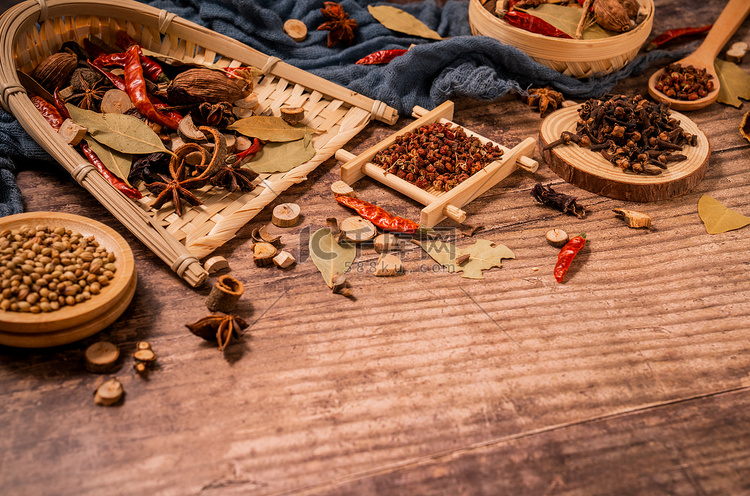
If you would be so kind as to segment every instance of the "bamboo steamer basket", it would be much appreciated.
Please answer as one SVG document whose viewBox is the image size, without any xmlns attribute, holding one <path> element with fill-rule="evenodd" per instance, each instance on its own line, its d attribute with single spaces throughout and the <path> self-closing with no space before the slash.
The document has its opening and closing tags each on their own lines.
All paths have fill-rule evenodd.
<svg viewBox="0 0 750 496">
<path fill-rule="evenodd" d="M 399 118 L 395 109 L 262 53 L 233 39 L 181 18 L 170 12 L 128 0 L 113 2 L 109 0 L 28 0 L 11 8 L 0 17 L 0 104 L 17 118 L 26 131 L 84 187 L 124 225 L 175 272 L 192 286 L 197 287 L 206 281 L 208 274 L 199 261 L 235 236 L 236 232 L 290 186 L 304 181 L 309 173 L 330 157 L 375 118 L 391 125 Z M 141 184 L 142 200 L 134 201 L 124 196 L 100 175 L 78 151 L 63 141 L 34 107 L 18 77 L 17 70 L 28 73 L 44 58 L 56 52 L 64 42 L 73 40 L 80 43 L 85 37 L 96 37 L 112 45 L 118 30 L 125 30 L 146 49 L 195 63 L 207 63 L 230 68 L 249 65 L 260 70 L 254 81 L 258 102 L 255 114 L 281 116 L 281 106 L 304 107 L 305 113 L 303 124 L 318 130 L 311 142 L 316 152 L 313 158 L 285 173 L 261 174 L 253 191 L 230 193 L 222 188 L 207 186 L 195 192 L 204 204 L 190 208 L 178 217 L 170 203 L 158 210 L 151 208 L 155 197 Z"/>
<path fill-rule="evenodd" d="M 647 11 L 644 20 L 632 30 L 609 38 L 589 40 L 560 39 L 529 32 L 512 26 L 495 16 L 482 6 L 480 0 L 469 0 L 469 19 L 473 35 L 488 36 L 520 49 L 534 60 L 559 72 L 577 78 L 586 78 L 597 75 L 609 74 L 623 67 L 634 58 L 651 33 L 654 16 L 654 0 L 638 0 Z"/>
</svg>

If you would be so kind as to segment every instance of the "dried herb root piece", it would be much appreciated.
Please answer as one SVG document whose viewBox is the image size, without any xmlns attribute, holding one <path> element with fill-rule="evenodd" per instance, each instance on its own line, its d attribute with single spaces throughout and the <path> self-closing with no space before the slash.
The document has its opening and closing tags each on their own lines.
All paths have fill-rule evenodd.
<svg viewBox="0 0 750 496">
<path fill-rule="evenodd" d="M 545 186 L 538 182 L 531 190 L 531 195 L 539 202 L 546 206 L 554 208 L 565 213 L 570 213 L 579 218 L 584 218 L 587 213 L 586 207 L 578 204 L 575 197 L 561 193 L 555 192 L 549 185 Z"/>
<path fill-rule="evenodd" d="M 137 343 L 137 350 L 133 353 L 134 367 L 137 373 L 142 374 L 146 373 L 156 360 L 158 358 L 151 348 L 150 343 L 143 341 Z"/>
<path fill-rule="evenodd" d="M 124 391 L 122 385 L 118 380 L 113 378 L 106 381 L 98 387 L 94 394 L 94 401 L 97 405 L 104 406 L 111 406 L 119 402 L 122 398 Z"/>
<path fill-rule="evenodd" d="M 106 373 L 111 371 L 116 367 L 120 354 L 117 346 L 110 342 L 104 341 L 100 341 L 89 346 L 85 352 L 85 361 L 87 370 L 94 373 Z"/>
<path fill-rule="evenodd" d="M 272 215 L 272 220 L 273 224 L 279 227 L 292 227 L 298 223 L 300 215 L 300 209 L 299 205 L 292 203 L 285 203 L 276 206 L 273 210 Z"/>
<path fill-rule="evenodd" d="M 558 229 L 550 229 L 546 234 L 546 239 L 549 244 L 554 247 L 560 248 L 564 246 L 568 242 L 569 238 L 568 234 L 564 230 Z"/>
<path fill-rule="evenodd" d="M 628 221 L 628 227 L 633 228 L 650 228 L 651 224 L 651 218 L 646 214 L 640 212 L 624 209 L 613 209 L 613 211 L 617 217 Z"/>
<path fill-rule="evenodd" d="M 236 306 L 244 291 L 244 286 L 242 282 L 228 275 L 223 275 L 218 279 L 207 298 L 206 303 L 207 308 L 211 311 L 220 311 L 226 313 L 231 312 Z"/>
</svg>

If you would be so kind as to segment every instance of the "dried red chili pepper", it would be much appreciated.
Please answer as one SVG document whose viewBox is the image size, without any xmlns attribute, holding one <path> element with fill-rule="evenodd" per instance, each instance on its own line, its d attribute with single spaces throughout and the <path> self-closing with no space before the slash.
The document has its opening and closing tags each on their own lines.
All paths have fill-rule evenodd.
<svg viewBox="0 0 750 496">
<path fill-rule="evenodd" d="M 38 95 L 32 95 L 30 98 L 33 104 L 52 127 L 58 132 L 64 120 L 64 119 L 53 105 L 48 102 Z"/>
<path fill-rule="evenodd" d="M 394 216 L 383 209 L 360 199 L 342 195 L 336 195 L 336 199 L 340 204 L 353 209 L 362 217 L 370 221 L 378 227 L 387 231 L 409 234 L 415 234 L 420 228 L 419 224 L 408 219 Z"/>
<path fill-rule="evenodd" d="M 155 108 L 148 95 L 142 67 L 140 63 L 139 48 L 137 45 L 132 45 L 127 51 L 128 56 L 125 67 L 125 78 L 126 90 L 137 110 L 146 117 L 159 124 L 174 130 L 178 129 L 178 122 L 169 116 L 158 112 Z"/>
<path fill-rule="evenodd" d="M 693 27 L 688 27 L 670 30 L 664 32 L 652 40 L 646 47 L 646 52 L 660 47 L 668 42 L 677 38 L 700 34 L 708 32 L 712 27 L 712 25 L 705 25 L 707 26 Z"/>
<path fill-rule="evenodd" d="M 564 245 L 559 254 L 557 263 L 554 269 L 554 276 L 557 282 L 563 282 L 564 277 L 568 270 L 574 258 L 584 246 L 586 241 L 586 234 L 582 234 L 571 239 Z"/>
<path fill-rule="evenodd" d="M 504 20 L 513 26 L 530 32 L 558 38 L 573 39 L 570 35 L 556 28 L 547 22 L 537 17 L 525 12 L 515 11 L 508 11 L 503 17 Z"/>
<path fill-rule="evenodd" d="M 254 156 L 261 148 L 261 141 L 257 138 L 253 138 L 253 143 L 249 148 L 245 150 L 235 154 L 236 162 L 242 160 L 248 157 Z"/>
<path fill-rule="evenodd" d="M 404 54 L 409 50 L 403 49 L 393 49 L 389 50 L 383 50 L 377 51 L 360 59 L 355 63 L 360 65 L 381 64 L 386 64 L 395 58 Z"/>
<path fill-rule="evenodd" d="M 50 103 L 36 95 L 30 97 L 33 104 L 52 127 L 58 132 L 60 127 L 66 118 L 70 117 L 58 92 L 56 91 L 54 96 L 55 104 Z M 78 146 L 87 158 L 97 169 L 101 175 L 120 191 L 130 198 L 139 199 L 142 197 L 140 191 L 129 186 L 109 171 L 105 165 L 83 140 Z"/>
<path fill-rule="evenodd" d="M 116 33 L 116 45 L 124 50 L 126 50 L 134 45 L 139 46 L 139 54 L 145 77 L 154 82 L 159 83 L 168 83 L 169 79 L 164 72 L 160 64 L 154 60 L 144 55 L 140 46 L 137 42 L 124 31 L 121 30 Z"/>
</svg>

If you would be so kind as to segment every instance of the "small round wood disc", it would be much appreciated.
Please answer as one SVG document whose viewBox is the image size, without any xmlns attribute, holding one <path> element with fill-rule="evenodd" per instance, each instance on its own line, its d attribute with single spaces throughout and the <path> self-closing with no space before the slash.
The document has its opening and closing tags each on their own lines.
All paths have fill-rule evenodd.
<svg viewBox="0 0 750 496">
<path fill-rule="evenodd" d="M 105 373 L 112 370 L 116 366 L 120 353 L 117 346 L 110 342 L 104 341 L 100 341 L 89 346 L 85 351 L 85 360 L 87 370 L 96 373 Z"/>
<path fill-rule="evenodd" d="M 546 118 L 541 125 L 539 145 L 540 153 L 550 168 L 566 181 L 586 190 L 600 195 L 622 200 L 644 202 L 663 200 L 687 193 L 701 181 L 707 169 L 711 150 L 708 139 L 695 123 L 683 115 L 676 112 L 671 112 L 672 116 L 678 120 L 685 131 L 698 136 L 698 146 L 685 146 L 681 153 L 687 156 L 687 160 L 669 163 L 666 170 L 659 175 L 640 174 L 622 171 L 619 167 L 606 160 L 598 153 L 574 144 L 556 146 L 553 150 L 541 151 L 545 145 L 558 139 L 563 131 L 575 132 L 580 105 L 559 110 Z"/>
<path fill-rule="evenodd" d="M 373 223 L 370 221 L 357 216 L 347 218 L 342 221 L 340 227 L 344 234 L 346 240 L 350 242 L 357 243 L 373 239 L 377 234 L 377 230 Z"/>
<path fill-rule="evenodd" d="M 287 35 L 288 35 L 294 40 L 298 42 L 306 40 L 307 34 L 307 28 L 305 24 L 301 21 L 296 19 L 289 19 L 284 23 L 283 28 Z"/>
<path fill-rule="evenodd" d="M 298 222 L 300 214 L 300 209 L 299 205 L 292 203 L 283 203 L 275 207 L 272 212 L 272 223 L 279 227 L 292 227 Z"/>
</svg>

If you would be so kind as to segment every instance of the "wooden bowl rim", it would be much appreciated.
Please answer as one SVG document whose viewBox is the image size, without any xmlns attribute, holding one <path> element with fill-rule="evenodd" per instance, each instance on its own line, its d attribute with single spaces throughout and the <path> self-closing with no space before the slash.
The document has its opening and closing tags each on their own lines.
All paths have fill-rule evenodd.
<svg viewBox="0 0 750 496">
<path fill-rule="evenodd" d="M 103 288 L 99 295 L 92 295 L 91 299 L 72 306 L 66 306 L 56 311 L 35 314 L 23 312 L 0 311 L 0 331 L 8 331 L 18 333 L 43 333 L 68 329 L 94 319 L 112 309 L 122 297 L 135 273 L 135 262 L 133 254 L 126 240 L 109 226 L 90 218 L 73 214 L 41 211 L 42 212 L 29 212 L 0 218 L 0 230 L 17 228 L 26 225 L 34 226 L 41 225 L 52 227 L 62 226 L 87 236 L 94 235 L 97 241 L 109 251 L 114 252 L 116 256 L 115 264 L 117 269 L 111 283 Z"/>
<path fill-rule="evenodd" d="M 603 58 L 609 59 L 623 54 L 635 49 L 639 49 L 651 33 L 655 11 L 654 0 L 644 0 L 649 10 L 642 22 L 632 30 L 606 38 L 582 40 L 557 38 L 527 31 L 516 27 L 504 22 L 485 9 L 479 0 L 470 0 L 469 17 L 471 23 L 472 13 L 475 9 L 485 21 L 490 22 L 498 29 L 504 32 L 509 36 L 500 41 L 522 43 L 523 47 L 510 43 L 533 57 L 562 62 L 583 62 L 599 60 Z M 556 50 L 564 50 L 565 55 L 560 58 L 550 58 L 549 49 Z M 479 33 L 486 36 L 495 37 L 486 33 Z M 476 24 L 472 24 L 476 30 Z"/>
</svg>

